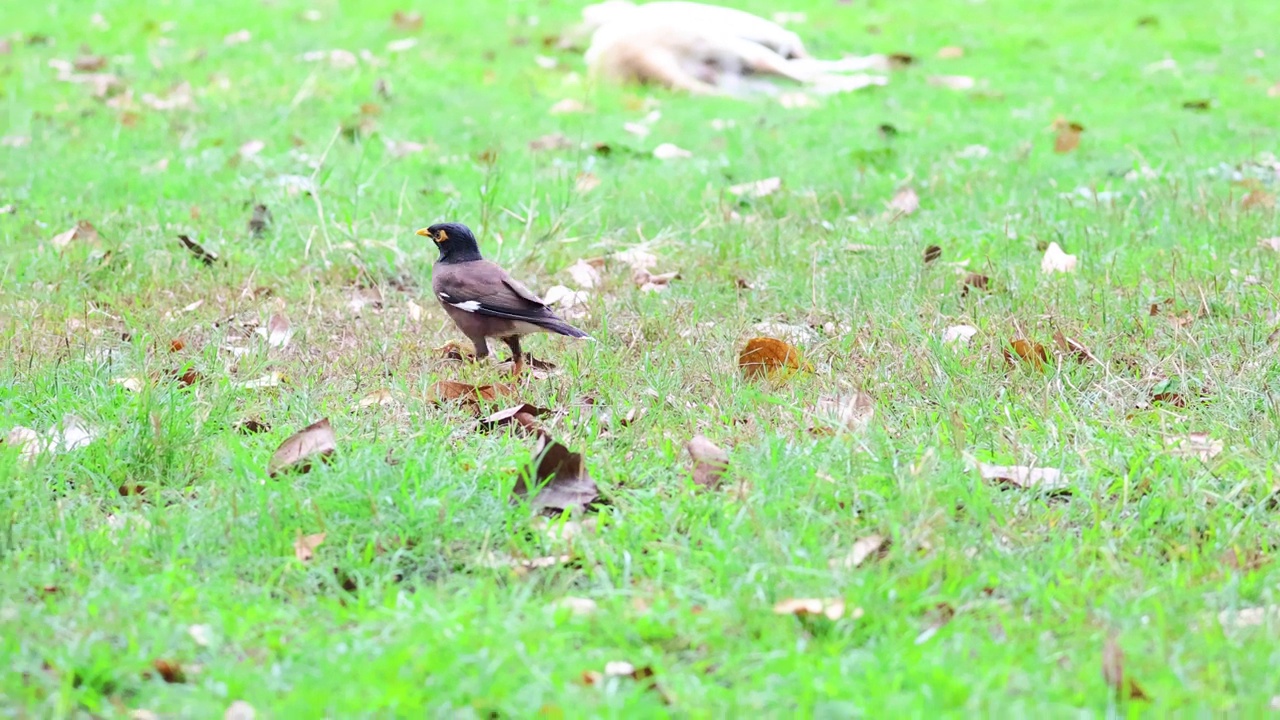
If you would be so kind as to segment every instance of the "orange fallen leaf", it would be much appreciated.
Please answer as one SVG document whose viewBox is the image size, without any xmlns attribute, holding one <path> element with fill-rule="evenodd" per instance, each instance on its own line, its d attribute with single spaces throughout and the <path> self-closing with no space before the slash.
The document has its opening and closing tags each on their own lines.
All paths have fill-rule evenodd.
<svg viewBox="0 0 1280 720">
<path fill-rule="evenodd" d="M 1011 342 L 1012 354 L 1007 348 L 1003 350 L 1006 361 L 1012 366 L 1016 366 L 1015 357 L 1029 364 L 1037 370 L 1043 370 L 1048 360 L 1048 354 L 1043 345 L 1028 340 L 1024 338 L 1017 338 Z"/>
<path fill-rule="evenodd" d="M 747 379 L 757 379 L 779 372 L 788 374 L 792 371 L 806 370 L 812 372 L 812 366 L 804 360 L 799 350 L 784 341 L 768 337 L 759 337 L 749 340 L 739 355 L 738 363 L 740 370 Z"/>
<path fill-rule="evenodd" d="M 504 384 L 484 385 L 478 386 L 455 381 L 441 380 L 433 384 L 426 393 L 426 399 L 434 404 L 439 405 L 449 402 L 457 402 L 478 412 L 481 401 L 492 402 L 503 396 L 514 396 L 514 386 Z"/>
<path fill-rule="evenodd" d="M 1061 154 L 1069 153 L 1077 148 L 1080 142 L 1081 135 L 1084 130 L 1084 126 L 1076 122 L 1070 122 L 1060 118 L 1053 123 L 1053 128 L 1056 132 L 1054 147 L 1055 152 Z"/>
</svg>

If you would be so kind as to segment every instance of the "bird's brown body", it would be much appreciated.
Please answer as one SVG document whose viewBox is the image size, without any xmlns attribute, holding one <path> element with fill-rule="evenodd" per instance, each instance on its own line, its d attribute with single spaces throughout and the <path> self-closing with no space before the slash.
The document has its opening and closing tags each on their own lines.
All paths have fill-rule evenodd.
<svg viewBox="0 0 1280 720">
<path fill-rule="evenodd" d="M 578 338 L 590 338 L 586 333 L 564 322 L 535 294 L 522 284 L 510 277 L 501 267 L 480 257 L 477 244 L 469 229 L 460 224 L 446 223 L 419 230 L 418 234 L 434 238 L 441 254 L 433 268 L 432 288 L 437 300 L 461 332 L 474 343 L 477 360 L 488 356 L 487 337 L 500 338 L 513 352 L 513 374 L 519 375 L 523 367 L 520 337 L 537 332 L 550 332 Z"/>
</svg>

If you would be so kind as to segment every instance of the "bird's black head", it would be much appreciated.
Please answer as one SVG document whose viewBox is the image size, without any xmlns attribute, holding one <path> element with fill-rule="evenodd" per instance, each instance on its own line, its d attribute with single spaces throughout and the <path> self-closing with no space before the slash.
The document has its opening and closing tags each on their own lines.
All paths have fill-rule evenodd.
<svg viewBox="0 0 1280 720">
<path fill-rule="evenodd" d="M 482 260 L 477 242 L 470 229 L 465 225 L 458 223 L 439 223 L 416 231 L 417 235 L 429 237 L 436 243 L 439 251 L 439 257 L 437 262 L 449 264 Z"/>
</svg>

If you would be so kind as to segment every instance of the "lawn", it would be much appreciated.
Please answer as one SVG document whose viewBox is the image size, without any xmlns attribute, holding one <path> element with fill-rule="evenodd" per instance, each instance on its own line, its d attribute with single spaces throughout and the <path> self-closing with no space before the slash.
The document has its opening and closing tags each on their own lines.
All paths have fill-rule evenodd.
<svg viewBox="0 0 1280 720">
<path fill-rule="evenodd" d="M 1280 705 L 1277 489 L 1280 484 L 1280 239 L 1280 77 L 1280 4 L 1251 0 L 743 1 L 746 10 L 805 12 L 795 28 L 817 54 L 902 53 L 886 87 L 820 98 L 697 99 L 653 89 L 590 87 L 579 54 L 556 49 L 556 35 L 578 17 L 578 3 L 238 0 L 8 2 L 0 38 L 0 285 L 0 473 L 0 706 L 7 717 L 574 717 L 1258 716 Z M 440 347 L 464 341 L 430 294 L 434 245 L 413 230 L 445 219 L 470 224 L 486 253 L 539 293 L 562 284 L 580 304 L 564 310 L 596 343 L 540 335 L 524 347 L 555 366 L 480 404 L 440 401 L 440 382 L 508 383 L 504 366 L 457 362 Z M 511 494 L 539 442 L 511 426 L 485 429 L 476 418 L 524 402 L 550 411 L 537 422 L 585 462 L 601 501 L 587 512 L 544 518 Z M 294 432 L 327 417 L 337 448 L 327 462 L 269 477 L 271 455 Z M 809 366 L 748 377 L 738 355 L 758 335 L 791 341 Z M 695 484 L 686 445 L 697 434 L 725 450 L 730 464 L 719 484 Z M 1070 273 L 1041 268 L 1051 242 L 1077 259 Z M 679 276 L 647 289 L 630 264 Z M 855 396 L 871 403 L 852 419 L 830 409 Z M 729 188 L 775 177 L 759 194 Z M 654 157 L 665 142 L 689 156 Z"/>
</svg>

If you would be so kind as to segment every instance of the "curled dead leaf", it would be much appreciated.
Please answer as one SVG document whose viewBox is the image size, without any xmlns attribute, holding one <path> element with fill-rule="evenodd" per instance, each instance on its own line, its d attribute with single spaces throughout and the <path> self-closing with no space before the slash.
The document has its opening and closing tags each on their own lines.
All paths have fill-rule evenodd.
<svg viewBox="0 0 1280 720">
<path fill-rule="evenodd" d="M 686 448 L 693 462 L 692 471 L 693 482 L 698 486 L 709 489 L 715 489 L 720 485 L 727 473 L 729 460 L 728 454 L 703 435 L 697 435 L 687 443 Z"/>
<path fill-rule="evenodd" d="M 1068 490 L 1069 486 L 1059 470 L 1054 468 L 1042 468 L 1023 466 L 1000 466 L 980 463 L 979 469 L 982 479 L 992 483 L 1024 489 L 1032 489 L 1050 492 L 1057 492 Z"/>
<path fill-rule="evenodd" d="M 65 248 L 74 241 L 89 243 L 96 243 L 100 241 L 100 236 L 93 224 L 85 220 L 80 220 L 74 227 L 51 238 L 50 243 L 60 250 Z"/>
<path fill-rule="evenodd" d="M 434 404 L 439 405 L 449 402 L 457 402 L 478 412 L 481 401 L 488 402 L 496 401 L 500 397 L 515 396 L 514 387 L 504 384 L 485 385 L 479 386 L 454 381 L 442 380 L 435 383 L 429 388 L 426 394 L 426 399 Z"/>
<path fill-rule="evenodd" d="M 942 340 L 944 344 L 961 343 L 966 343 L 978 332 L 978 328 L 968 325 L 958 325 L 946 328 L 943 333 Z"/>
<path fill-rule="evenodd" d="M 729 193 L 738 197 L 757 198 L 765 197 L 772 194 L 780 189 L 782 185 L 781 177 L 771 177 L 760 180 L 733 185 L 727 188 Z"/>
<path fill-rule="evenodd" d="M 583 259 L 580 259 L 567 269 L 567 271 L 572 279 L 580 288 L 587 289 L 591 289 L 597 287 L 601 281 L 601 275 L 596 265 Z"/>
<path fill-rule="evenodd" d="M 990 279 L 985 275 L 969 272 L 961 279 L 961 297 L 967 297 L 971 289 L 985 292 L 990 290 Z"/>
<path fill-rule="evenodd" d="M 1050 242 L 1042 258 L 1041 268 L 1043 273 L 1066 273 L 1075 272 L 1077 265 L 1077 257 L 1066 253 L 1056 242 Z"/>
<path fill-rule="evenodd" d="M 969 76 L 953 75 L 947 76 L 932 76 L 928 78 L 928 83 L 933 86 L 958 91 L 964 91 L 973 89 L 976 85 L 975 79 Z"/>
<path fill-rule="evenodd" d="M 888 204 L 889 211 L 890 209 L 894 216 L 904 216 L 913 214 L 919 209 L 920 205 L 919 197 L 915 190 L 909 185 L 898 190 Z"/>
<path fill-rule="evenodd" d="M 794 371 L 805 371 L 812 372 L 813 368 L 803 357 L 798 349 L 781 340 L 768 337 L 757 337 L 748 341 L 741 352 L 738 359 L 739 369 L 747 379 L 755 379 L 776 374 L 786 377 Z"/>
<path fill-rule="evenodd" d="M 773 613 L 781 615 L 791 615 L 802 618 L 825 618 L 832 621 L 841 619 L 845 614 L 846 606 L 843 598 L 828 598 L 824 599 L 808 598 L 790 598 L 777 602 L 773 608 Z M 861 608 L 854 610 L 850 617 L 856 618 L 861 615 Z"/>
<path fill-rule="evenodd" d="M 1113 635 L 1109 635 L 1104 645 L 1102 656 L 1102 670 L 1105 681 L 1115 692 L 1120 699 L 1128 700 L 1149 701 L 1149 697 L 1133 677 L 1126 677 L 1124 662 L 1124 654 Z"/>
<path fill-rule="evenodd" d="M 269 476 L 274 477 L 285 471 L 308 472 L 314 459 L 327 459 L 337 450 L 336 438 L 328 419 L 326 418 L 310 425 L 286 439 L 273 454 L 268 466 Z"/>
<path fill-rule="evenodd" d="M 184 247 L 198 260 L 206 266 L 211 266 L 217 262 L 218 258 L 217 254 L 207 250 L 201 245 L 192 240 L 186 235 L 178 235 L 178 238 Z"/>
<path fill-rule="evenodd" d="M 859 433 L 866 430 L 874 415 L 874 401 L 869 394 L 858 391 L 856 392 L 834 395 L 827 395 L 820 397 L 813 411 L 815 416 L 824 423 L 824 429 L 834 428 L 840 431 Z"/>
<path fill-rule="evenodd" d="M 859 567 L 869 560 L 883 559 L 887 555 L 892 543 L 888 537 L 878 534 L 873 534 L 855 541 L 847 557 L 834 559 L 831 562 L 833 569 L 840 568 L 851 570 Z"/>
<path fill-rule="evenodd" d="M 281 312 L 277 312 L 272 315 L 265 329 L 265 333 L 268 345 L 274 348 L 282 348 L 287 346 L 293 334 L 291 324 L 287 317 Z"/>
<path fill-rule="evenodd" d="M 550 515 L 558 515 L 566 512 L 585 511 L 599 500 L 599 492 L 596 484 L 589 474 L 582 454 L 572 452 L 565 446 L 542 434 L 534 451 L 534 462 L 517 479 L 512 492 L 521 499 L 528 499 L 534 512 Z M 530 485 L 540 486 L 535 496 L 530 499 Z"/>
<path fill-rule="evenodd" d="M 1208 433 L 1198 432 L 1193 432 L 1182 438 L 1165 438 L 1166 450 L 1171 454 L 1177 456 L 1195 457 L 1202 461 L 1207 461 L 1219 455 L 1224 449 L 1224 441 L 1212 439 Z"/>
<path fill-rule="evenodd" d="M 490 431 L 504 427 L 509 427 L 528 435 L 538 435 L 546 432 L 536 418 L 549 414 L 551 410 L 526 403 L 522 403 L 493 413 L 479 422 L 479 428 L 484 431 Z"/>
<path fill-rule="evenodd" d="M 925 265 L 936 261 L 941 258 L 942 252 L 942 248 L 937 245 L 929 245 L 924 251 L 923 257 Z"/>
<path fill-rule="evenodd" d="M 1078 147 L 1084 127 L 1080 124 L 1059 118 L 1053 123 L 1053 128 L 1056 132 L 1054 147 L 1055 152 L 1061 154 L 1069 153 Z"/>
<path fill-rule="evenodd" d="M 1016 367 L 1015 358 L 1030 365 L 1038 371 L 1043 371 L 1048 361 L 1048 355 L 1044 346 L 1023 338 L 1017 338 L 1011 342 L 1012 353 L 1009 348 L 1003 349 L 1004 358 L 1011 367 Z"/>
<path fill-rule="evenodd" d="M 670 143 L 663 143 L 654 148 L 653 155 L 656 159 L 663 160 L 670 160 L 688 158 L 693 156 L 692 152 Z"/>
<path fill-rule="evenodd" d="M 1100 364 L 1098 358 L 1091 353 L 1083 344 L 1076 340 L 1066 336 L 1060 330 L 1054 332 L 1054 340 L 1056 344 L 1062 352 L 1071 354 L 1078 362 L 1082 363 L 1091 362 Z"/>
<path fill-rule="evenodd" d="M 181 666 L 177 661 L 165 659 L 158 659 L 152 662 L 152 667 L 162 680 L 167 683 L 174 684 L 180 684 L 186 682 L 186 675 Z"/>
<path fill-rule="evenodd" d="M 655 273 L 642 269 L 633 271 L 632 281 L 643 293 L 660 292 L 668 290 L 671 280 L 680 278 L 680 273 L 676 271 L 664 273 Z"/>
<path fill-rule="evenodd" d="M 385 388 L 380 388 L 369 393 L 360 399 L 357 404 L 357 409 L 361 409 L 376 406 L 390 405 L 396 402 L 390 390 Z"/>
<path fill-rule="evenodd" d="M 299 529 L 294 544 L 295 558 L 301 562 L 308 562 L 313 559 L 315 550 L 322 544 L 326 536 L 325 533 L 312 534 L 303 536 Z"/>
</svg>

